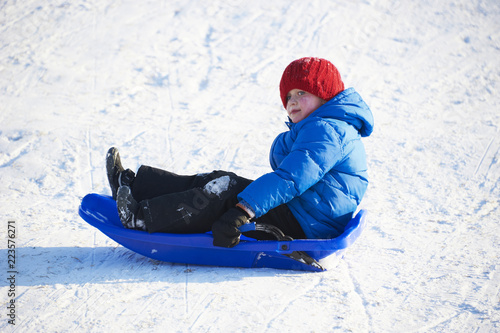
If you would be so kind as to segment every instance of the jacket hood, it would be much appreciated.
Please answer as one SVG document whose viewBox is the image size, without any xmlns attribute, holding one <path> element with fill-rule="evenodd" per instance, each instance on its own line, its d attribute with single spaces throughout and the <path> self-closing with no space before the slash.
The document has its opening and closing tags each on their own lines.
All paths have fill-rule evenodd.
<svg viewBox="0 0 500 333">
<path fill-rule="evenodd" d="M 374 124 L 373 114 L 368 106 L 354 88 L 348 88 L 340 93 L 313 112 L 309 117 L 315 117 L 336 119 L 344 121 L 352 125 L 357 129 L 361 136 L 366 137 L 372 133 Z M 290 128 L 301 123 L 296 124 L 288 124 Z M 307 121 L 306 117 L 303 121 Z"/>
</svg>

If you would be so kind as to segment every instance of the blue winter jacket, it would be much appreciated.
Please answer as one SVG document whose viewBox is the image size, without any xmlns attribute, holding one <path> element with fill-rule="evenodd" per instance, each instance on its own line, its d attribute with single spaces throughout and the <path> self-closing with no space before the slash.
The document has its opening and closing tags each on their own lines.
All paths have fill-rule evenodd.
<svg viewBox="0 0 500 333">
<path fill-rule="evenodd" d="M 289 131 L 282 133 L 275 139 L 270 152 L 270 163 L 274 171 L 259 177 L 237 196 L 252 207 L 257 217 L 282 204 L 287 204 L 301 226 L 308 238 L 332 238 L 340 235 L 356 210 L 364 194 L 368 184 L 366 158 L 364 146 L 360 138 L 371 134 L 374 122 L 372 112 L 361 97 L 352 87 L 338 94 L 299 123 L 288 123 Z"/>
</svg>

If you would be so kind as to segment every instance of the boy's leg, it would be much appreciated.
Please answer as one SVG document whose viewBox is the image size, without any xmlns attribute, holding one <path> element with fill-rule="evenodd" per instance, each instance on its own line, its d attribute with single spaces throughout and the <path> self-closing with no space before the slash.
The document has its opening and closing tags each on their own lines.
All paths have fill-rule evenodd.
<svg viewBox="0 0 500 333">
<path fill-rule="evenodd" d="M 148 199 L 143 200 L 139 203 L 141 208 L 138 215 L 145 221 L 148 232 L 187 233 L 203 233 L 211 230 L 212 224 L 230 208 L 235 206 L 237 202 L 237 196 L 244 188 L 250 184 L 251 180 L 239 177 L 232 173 L 220 171 L 216 171 L 206 175 L 184 176 L 170 175 L 164 179 L 171 178 L 175 184 L 185 186 L 204 185 L 173 193 L 168 193 Z M 172 190 L 171 184 L 165 183 L 162 185 Z M 154 188 L 160 184 L 152 184 Z"/>
<path fill-rule="evenodd" d="M 131 189 L 133 197 L 138 201 L 152 199 L 167 194 L 182 192 L 199 187 L 203 188 L 208 183 L 213 180 L 226 175 L 239 180 L 244 183 L 245 179 L 237 176 L 233 173 L 222 171 L 215 171 L 208 173 L 192 175 L 180 175 L 164 170 L 147 166 L 141 166 L 138 171 Z M 246 180 L 248 185 L 252 180 Z"/>
</svg>

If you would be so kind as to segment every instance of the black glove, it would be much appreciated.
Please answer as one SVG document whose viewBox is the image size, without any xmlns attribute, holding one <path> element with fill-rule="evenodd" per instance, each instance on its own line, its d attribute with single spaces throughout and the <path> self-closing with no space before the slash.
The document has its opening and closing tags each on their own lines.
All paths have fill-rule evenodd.
<svg viewBox="0 0 500 333">
<path fill-rule="evenodd" d="M 249 217 L 246 212 L 239 208 L 235 207 L 230 209 L 223 215 L 212 225 L 213 243 L 214 246 L 225 247 L 229 248 L 236 246 L 239 242 L 241 233 L 238 228 L 243 225 L 249 222 Z"/>
</svg>

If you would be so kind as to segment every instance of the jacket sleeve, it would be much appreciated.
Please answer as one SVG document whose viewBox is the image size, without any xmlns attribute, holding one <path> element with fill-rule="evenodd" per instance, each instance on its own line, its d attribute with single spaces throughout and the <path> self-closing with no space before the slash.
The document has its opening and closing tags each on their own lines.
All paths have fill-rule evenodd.
<svg viewBox="0 0 500 333">
<path fill-rule="evenodd" d="M 330 125 L 323 121 L 315 121 L 304 124 L 300 129 L 288 155 L 284 158 L 274 172 L 263 175 L 250 184 L 245 190 L 238 195 L 239 200 L 243 200 L 250 205 L 258 218 L 273 208 L 286 203 L 303 193 L 317 182 L 342 159 L 343 155 L 340 134 Z"/>
</svg>

